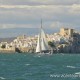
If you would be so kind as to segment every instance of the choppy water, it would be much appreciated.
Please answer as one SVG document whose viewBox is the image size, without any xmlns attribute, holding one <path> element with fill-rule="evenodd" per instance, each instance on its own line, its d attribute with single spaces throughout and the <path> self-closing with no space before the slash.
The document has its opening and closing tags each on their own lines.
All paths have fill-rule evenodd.
<svg viewBox="0 0 80 80">
<path fill-rule="evenodd" d="M 72 54 L 74 55 L 68 54 L 58 54 L 39 56 L 35 54 L 0 54 L 0 80 L 80 80 L 80 54 Z"/>
</svg>

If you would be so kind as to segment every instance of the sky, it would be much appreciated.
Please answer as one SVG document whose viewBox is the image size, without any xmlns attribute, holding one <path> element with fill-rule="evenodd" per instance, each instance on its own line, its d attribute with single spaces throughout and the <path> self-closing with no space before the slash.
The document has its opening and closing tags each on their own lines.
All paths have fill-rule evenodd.
<svg viewBox="0 0 80 80">
<path fill-rule="evenodd" d="M 43 27 L 46 33 L 51 34 L 55 32 L 59 32 L 59 29 L 62 27 L 66 27 L 75 29 L 79 31 L 80 27 L 80 0 L 0 0 L 0 37 L 12 37 L 24 34 L 29 35 L 34 35 L 39 33 L 39 31 L 41 24 L 41 18 L 43 21 Z"/>
</svg>

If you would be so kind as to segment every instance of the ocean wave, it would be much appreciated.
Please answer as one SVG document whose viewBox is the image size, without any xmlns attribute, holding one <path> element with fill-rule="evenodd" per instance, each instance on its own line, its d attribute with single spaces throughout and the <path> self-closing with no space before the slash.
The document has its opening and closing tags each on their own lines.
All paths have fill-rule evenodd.
<svg viewBox="0 0 80 80">
<path fill-rule="evenodd" d="M 24 65 L 29 66 L 31 64 L 26 64 Z"/>
<path fill-rule="evenodd" d="M 8 59 L 0 59 L 0 61 L 6 61 L 10 59 Z"/>
<path fill-rule="evenodd" d="M 80 72 L 77 72 L 74 74 L 78 75 L 79 74 L 80 76 Z"/>
<path fill-rule="evenodd" d="M 6 79 L 4 77 L 0 77 L 1 80 L 2 80 Z"/>
<path fill-rule="evenodd" d="M 80 67 L 74 66 L 67 66 L 67 68 L 80 68 Z"/>
<path fill-rule="evenodd" d="M 78 67 L 72 66 L 67 66 L 67 68 L 76 68 Z"/>
<path fill-rule="evenodd" d="M 41 55 L 36 55 L 33 57 L 39 57 L 40 59 Z"/>
</svg>

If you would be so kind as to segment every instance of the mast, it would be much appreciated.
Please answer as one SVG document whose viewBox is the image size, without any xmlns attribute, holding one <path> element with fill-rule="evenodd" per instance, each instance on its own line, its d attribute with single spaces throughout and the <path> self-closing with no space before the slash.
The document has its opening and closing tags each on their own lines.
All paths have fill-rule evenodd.
<svg viewBox="0 0 80 80">
<path fill-rule="evenodd" d="M 42 28 L 42 18 L 41 20 L 41 30 Z"/>
</svg>

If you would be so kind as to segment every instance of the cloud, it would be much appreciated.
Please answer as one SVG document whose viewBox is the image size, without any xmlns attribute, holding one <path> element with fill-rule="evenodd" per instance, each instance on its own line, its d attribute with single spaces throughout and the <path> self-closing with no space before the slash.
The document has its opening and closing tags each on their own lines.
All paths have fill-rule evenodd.
<svg viewBox="0 0 80 80">
<path fill-rule="evenodd" d="M 37 5 L 33 6 L 27 5 L 0 5 L 0 8 L 12 9 L 13 8 L 23 8 L 21 9 L 26 8 L 44 8 L 48 6 L 44 5 Z"/>
<path fill-rule="evenodd" d="M 62 5 L 38 5 L 34 6 L 26 5 L 0 5 L 0 10 L 12 11 L 19 10 L 17 11 L 23 10 L 27 10 L 23 12 L 31 11 L 30 12 L 37 10 L 39 11 L 36 12 L 40 11 L 38 12 L 42 11 L 45 12 L 46 10 L 47 13 L 52 12 L 56 13 L 57 11 L 59 13 L 67 11 L 74 14 L 75 13 L 80 13 L 80 5 L 76 4 L 72 4 L 74 5 L 64 5 L 66 6 Z M 40 10 L 38 10 L 38 9 L 39 9 Z M 41 14 L 42 14 L 42 13 L 41 12 Z"/>
<path fill-rule="evenodd" d="M 40 26 L 40 20 L 42 17 L 43 21 L 43 27 L 48 30 L 49 30 L 48 28 L 58 29 L 63 26 L 71 27 L 73 28 L 77 28 L 79 29 L 80 24 L 79 20 L 80 22 L 80 1 L 78 0 L 72 0 L 74 1 L 68 0 L 18 0 L 20 1 L 16 0 L 12 1 L 13 0 L 6 0 L 8 1 L 2 0 L 0 7 L 0 29 L 7 29 L 12 28 L 10 29 L 17 28 L 39 28 Z M 59 25 L 59 27 L 57 23 L 61 23 Z"/>
<path fill-rule="evenodd" d="M 33 23 L 31 24 L 35 23 L 39 23 L 40 19 L 43 18 L 45 20 L 50 20 L 57 21 L 61 22 L 59 21 L 64 22 L 70 22 L 74 21 L 77 22 L 77 21 L 80 17 L 80 5 L 65 5 L 67 6 L 61 5 L 47 5 L 49 6 L 45 5 L 34 6 L 24 5 L 0 5 L 0 23 L 14 23 L 18 24 L 17 23 L 21 24 L 28 23 Z"/>
<path fill-rule="evenodd" d="M 0 0 L 0 4 L 9 5 L 69 5 L 76 4 L 80 4 L 80 0 Z"/>
<path fill-rule="evenodd" d="M 0 24 L 0 29 L 4 29 L 13 28 L 38 28 L 34 25 L 28 24 Z"/>
</svg>

